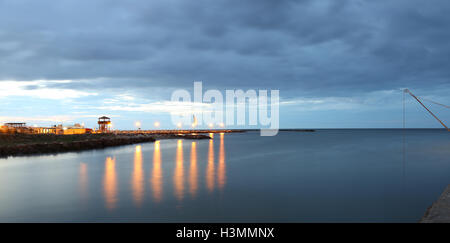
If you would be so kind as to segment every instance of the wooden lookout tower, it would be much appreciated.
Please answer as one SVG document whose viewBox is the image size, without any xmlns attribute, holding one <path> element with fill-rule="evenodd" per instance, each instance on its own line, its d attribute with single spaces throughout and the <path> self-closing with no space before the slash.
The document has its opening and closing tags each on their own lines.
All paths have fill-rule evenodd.
<svg viewBox="0 0 450 243">
<path fill-rule="evenodd" d="M 99 118 L 98 119 L 99 131 L 102 133 L 109 132 L 110 130 L 111 122 L 109 117 L 103 116 Z"/>
</svg>

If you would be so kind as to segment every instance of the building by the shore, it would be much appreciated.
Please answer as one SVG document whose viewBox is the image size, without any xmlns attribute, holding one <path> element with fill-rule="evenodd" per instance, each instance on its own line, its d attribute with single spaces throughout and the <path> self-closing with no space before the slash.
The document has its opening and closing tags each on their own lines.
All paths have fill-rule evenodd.
<svg viewBox="0 0 450 243">
<path fill-rule="evenodd" d="M 1 126 L 0 127 L 0 133 L 12 134 L 15 133 L 30 133 L 32 132 L 29 127 L 26 126 L 26 123 L 20 122 L 13 122 L 11 123 L 6 123 Z"/>
<path fill-rule="evenodd" d="M 78 123 L 71 126 L 65 126 L 61 124 L 50 127 L 44 127 L 26 126 L 26 123 L 6 123 L 0 127 L 0 133 L 13 134 L 17 133 L 28 134 L 52 134 L 63 135 L 80 134 L 91 133 L 94 131 L 90 128 L 86 128 Z"/>
<path fill-rule="evenodd" d="M 78 123 L 71 126 L 64 126 L 61 124 L 56 126 L 50 127 L 32 127 L 33 133 L 40 134 L 51 134 L 66 135 L 79 134 L 92 133 L 92 129 L 88 128 L 86 128 Z"/>
<path fill-rule="evenodd" d="M 112 127 L 111 118 L 104 116 L 98 118 L 98 130 L 87 128 L 83 124 L 81 125 L 77 123 L 73 125 L 69 126 L 61 124 L 49 127 L 27 126 L 25 122 L 21 122 L 7 123 L 0 125 L 0 134 L 14 134 L 18 133 L 25 134 L 46 134 L 69 135 L 74 134 L 97 133 L 108 133 L 112 131 Z"/>
</svg>

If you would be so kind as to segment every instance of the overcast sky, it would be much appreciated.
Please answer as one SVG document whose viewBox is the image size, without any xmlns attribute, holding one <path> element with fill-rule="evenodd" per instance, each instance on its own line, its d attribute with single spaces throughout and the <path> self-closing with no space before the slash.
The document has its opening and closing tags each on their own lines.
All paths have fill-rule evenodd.
<svg viewBox="0 0 450 243">
<path fill-rule="evenodd" d="M 144 128 L 152 128 L 153 121 L 161 121 L 162 127 L 171 128 L 169 112 L 178 109 L 169 103 L 172 91 L 182 88 L 192 90 L 194 81 L 202 81 L 205 89 L 279 89 L 281 98 L 280 115 L 281 127 L 319 128 L 362 127 L 402 127 L 402 88 L 409 88 L 419 96 L 449 105 L 450 78 L 450 2 L 446 0 L 366 0 L 305 0 L 301 1 L 263 0 L 172 0 L 150 1 L 98 0 L 94 1 L 68 0 L 0 0 L 0 103 L 0 122 L 25 121 L 31 124 L 52 125 L 62 121 L 66 123 L 82 122 L 93 127 L 99 114 L 111 116 L 116 128 L 130 129 L 138 119 Z M 407 103 L 407 127 L 437 127 L 441 125 L 408 96 Z M 450 122 L 450 113 L 447 108 L 427 103 L 445 121 Z"/>
</svg>

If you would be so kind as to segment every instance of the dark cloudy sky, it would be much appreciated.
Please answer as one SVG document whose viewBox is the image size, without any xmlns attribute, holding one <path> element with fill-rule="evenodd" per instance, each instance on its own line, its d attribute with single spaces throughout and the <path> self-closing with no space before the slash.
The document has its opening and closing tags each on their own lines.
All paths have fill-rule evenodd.
<svg viewBox="0 0 450 243">
<path fill-rule="evenodd" d="M 280 121 L 281 127 L 400 127 L 402 118 L 402 88 L 409 88 L 419 96 L 450 105 L 450 2 L 446 0 L 366 0 L 304 0 L 300 1 L 264 0 L 171 0 L 151 1 L 97 0 L 93 1 L 71 0 L 0 0 L 0 81 L 2 85 L 0 117 L 1 122 L 22 120 L 37 124 L 53 124 L 57 122 L 83 122 L 93 127 L 96 117 L 103 114 L 112 116 L 118 128 L 132 128 L 134 121 L 140 120 L 147 129 L 156 119 L 169 128 L 170 111 L 177 110 L 169 102 L 172 91 L 179 88 L 192 89 L 194 80 L 203 81 L 204 89 L 279 89 L 281 98 Z M 411 127 L 440 127 L 438 123 L 408 97 L 407 110 L 407 125 Z M 450 122 L 449 110 L 430 103 L 430 107 L 443 119 Z"/>
</svg>

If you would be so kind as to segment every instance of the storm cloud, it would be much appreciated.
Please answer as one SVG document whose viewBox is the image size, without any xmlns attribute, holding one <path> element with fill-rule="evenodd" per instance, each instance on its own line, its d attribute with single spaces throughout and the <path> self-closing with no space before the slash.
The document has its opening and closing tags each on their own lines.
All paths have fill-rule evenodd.
<svg viewBox="0 0 450 243">
<path fill-rule="evenodd" d="M 330 0 L 208 0 L 184 1 L 178 0 L 136 1 L 101 0 L 91 1 L 69 0 L 50 1 L 0 0 L 0 80 L 10 81 L 57 80 L 73 80 L 69 82 L 51 82 L 47 84 L 48 88 L 81 89 L 97 92 L 102 89 L 125 89 L 130 92 L 160 95 L 156 90 L 191 87 L 194 80 L 202 80 L 206 88 L 271 88 L 280 90 L 282 98 L 294 100 L 306 97 L 345 97 L 360 96 L 408 87 L 437 95 L 449 90 L 450 60 L 450 2 L 445 0 L 420 1 L 416 0 L 377 1 L 351 0 L 340 1 Z M 28 86 L 32 90 L 38 87 Z"/>
</svg>

